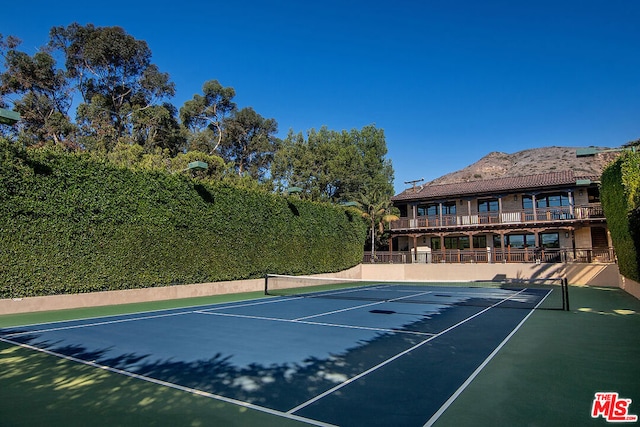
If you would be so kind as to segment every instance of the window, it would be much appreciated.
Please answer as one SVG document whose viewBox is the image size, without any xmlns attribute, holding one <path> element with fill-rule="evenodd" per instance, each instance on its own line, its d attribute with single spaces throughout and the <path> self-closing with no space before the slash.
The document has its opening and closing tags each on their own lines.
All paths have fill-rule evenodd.
<svg viewBox="0 0 640 427">
<path fill-rule="evenodd" d="M 441 239 L 438 237 L 432 237 L 431 240 L 431 249 L 434 250 L 440 250 L 441 248 Z"/>
<path fill-rule="evenodd" d="M 448 250 L 455 249 L 469 249 L 470 245 L 469 236 L 454 236 L 450 237 L 444 237 L 445 248 Z M 486 236 L 482 235 L 480 236 L 473 236 L 473 243 L 475 249 L 482 248 L 486 248 Z M 431 250 L 441 250 L 441 241 L 439 237 L 431 237 Z"/>
<path fill-rule="evenodd" d="M 569 199 L 567 193 L 555 193 L 553 194 L 541 195 L 536 198 L 536 204 L 538 208 L 556 207 L 565 206 L 569 206 Z"/>
<path fill-rule="evenodd" d="M 469 249 L 469 236 L 454 236 L 452 237 L 445 237 L 444 241 L 446 249 Z"/>
<path fill-rule="evenodd" d="M 455 215 L 456 213 L 456 203 L 454 202 L 446 202 L 448 203 L 443 203 L 442 208 L 443 214 L 450 215 Z"/>
<path fill-rule="evenodd" d="M 555 207 L 570 206 L 568 194 L 564 193 L 555 193 L 553 194 L 540 195 L 536 197 L 536 208 L 542 208 Z M 533 209 L 533 196 L 522 196 L 522 209 L 529 210 Z"/>
<path fill-rule="evenodd" d="M 541 232 L 540 237 L 541 246 L 546 249 L 555 248 L 560 248 L 559 233 L 542 233 Z"/>
<path fill-rule="evenodd" d="M 535 234 L 513 234 L 505 236 L 505 242 L 506 246 L 510 246 L 513 248 L 518 248 L 535 247 Z"/>
<path fill-rule="evenodd" d="M 418 205 L 417 211 L 417 215 L 420 216 L 437 216 L 439 213 L 439 205 L 437 204 L 428 204 L 426 205 Z"/>
<path fill-rule="evenodd" d="M 591 203 L 596 203 L 600 202 L 600 199 L 599 190 L 600 189 L 591 187 L 587 189 L 588 198 L 588 202 Z"/>
<path fill-rule="evenodd" d="M 487 244 L 486 237 L 485 235 L 482 235 L 478 236 L 473 236 L 473 247 L 476 248 L 486 248 Z"/>
<path fill-rule="evenodd" d="M 479 200 L 478 203 L 478 211 L 479 213 L 486 212 L 496 212 L 499 210 L 499 206 L 498 199 L 490 199 L 486 200 Z"/>
</svg>

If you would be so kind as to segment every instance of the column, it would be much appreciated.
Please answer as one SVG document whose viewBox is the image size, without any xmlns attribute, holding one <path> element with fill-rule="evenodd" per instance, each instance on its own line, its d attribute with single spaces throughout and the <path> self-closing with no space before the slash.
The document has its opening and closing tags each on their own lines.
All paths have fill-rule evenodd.
<svg viewBox="0 0 640 427">
<path fill-rule="evenodd" d="M 473 233 L 467 233 L 469 240 L 469 247 L 471 255 L 471 260 L 472 262 L 476 262 L 475 250 L 473 242 Z"/>
<path fill-rule="evenodd" d="M 570 218 L 574 218 L 575 217 L 574 210 L 574 200 L 573 193 L 572 191 L 568 191 L 568 195 L 570 212 Z"/>
</svg>

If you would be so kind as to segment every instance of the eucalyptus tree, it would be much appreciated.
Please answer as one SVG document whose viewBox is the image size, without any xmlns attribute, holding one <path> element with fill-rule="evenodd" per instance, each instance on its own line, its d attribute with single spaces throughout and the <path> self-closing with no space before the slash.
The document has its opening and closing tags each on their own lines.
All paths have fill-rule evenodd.
<svg viewBox="0 0 640 427">
<path fill-rule="evenodd" d="M 225 132 L 220 145 L 220 155 L 226 162 L 232 162 L 239 177 L 247 175 L 261 182 L 264 181 L 279 145 L 279 141 L 276 136 L 277 130 L 277 123 L 275 119 L 266 119 L 256 112 L 249 106 L 236 112 L 224 121 Z"/>
<path fill-rule="evenodd" d="M 133 116 L 133 142 L 143 147 L 146 152 L 151 152 L 157 149 L 166 150 L 171 157 L 178 155 L 185 148 L 186 140 L 183 130 L 178 120 L 177 111 L 176 107 L 168 102 L 161 105 L 154 105 L 144 109 L 140 109 L 135 112 Z"/>
<path fill-rule="evenodd" d="M 180 120 L 188 131 L 187 142 L 188 149 L 204 151 L 212 154 L 216 152 L 222 142 L 224 130 L 223 126 L 224 120 L 238 109 L 233 100 L 236 91 L 230 87 L 224 87 L 216 80 L 211 80 L 204 83 L 202 90 L 203 94 L 195 94 L 191 100 L 186 101 L 180 110 Z"/>
<path fill-rule="evenodd" d="M 151 62 L 151 51 L 145 41 L 137 40 L 119 27 L 96 27 L 92 24 L 82 25 L 74 23 L 66 27 L 55 27 L 50 30 L 49 48 L 59 50 L 64 54 L 67 77 L 74 81 L 77 89 L 81 93 L 82 101 L 78 107 L 76 120 L 80 128 L 83 144 L 88 148 L 110 151 L 118 141 L 132 142 L 132 137 L 139 113 L 158 105 L 164 100 L 174 95 L 175 88 L 168 74 L 160 72 L 157 66 Z M 167 113 L 161 109 L 156 109 L 152 112 L 162 115 Z"/>
<path fill-rule="evenodd" d="M 4 70 L 0 75 L 0 98 L 13 103 L 13 108 L 21 114 L 20 127 L 20 135 L 22 142 L 28 145 L 51 143 L 59 145 L 72 145 L 75 128 L 68 114 L 72 101 L 72 91 L 63 70 L 59 69 L 55 60 L 51 53 L 43 49 L 39 50 L 33 56 L 18 50 L 20 39 L 10 36 L 5 39 L 0 34 L 0 54 L 4 61 Z"/>
</svg>

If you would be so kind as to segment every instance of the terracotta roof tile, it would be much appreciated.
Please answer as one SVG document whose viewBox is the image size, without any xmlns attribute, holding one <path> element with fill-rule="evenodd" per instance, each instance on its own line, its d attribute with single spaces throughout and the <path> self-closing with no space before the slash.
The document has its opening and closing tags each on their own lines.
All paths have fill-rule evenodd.
<svg viewBox="0 0 640 427">
<path fill-rule="evenodd" d="M 437 185 L 424 185 L 416 188 L 416 192 L 412 189 L 408 189 L 393 197 L 391 201 L 400 201 L 425 199 L 448 198 L 459 196 L 496 193 L 504 191 L 521 190 L 532 190 L 537 188 L 570 185 L 575 185 L 577 179 L 585 179 L 598 180 L 597 176 L 575 176 L 572 170 L 560 172 L 514 177 L 510 177 Z"/>
</svg>

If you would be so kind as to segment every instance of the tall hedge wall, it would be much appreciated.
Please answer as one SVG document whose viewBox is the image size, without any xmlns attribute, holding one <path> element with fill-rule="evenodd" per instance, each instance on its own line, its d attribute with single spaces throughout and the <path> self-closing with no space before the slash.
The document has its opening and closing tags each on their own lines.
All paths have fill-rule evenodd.
<svg viewBox="0 0 640 427">
<path fill-rule="evenodd" d="M 267 273 L 307 274 L 340 270 L 356 265 L 362 259 L 366 226 L 357 215 L 340 207 L 291 199 L 263 192 L 197 182 L 183 176 L 156 172 L 137 172 L 117 168 L 88 154 L 70 154 L 47 150 L 22 150 L 0 139 L 0 298 L 85 292 L 219 281 L 259 277 Z"/>
<path fill-rule="evenodd" d="M 617 256 L 621 274 L 630 279 L 640 282 L 640 169 L 638 165 L 640 161 L 640 153 L 627 153 L 606 168 L 601 178 L 601 200 Z"/>
</svg>

